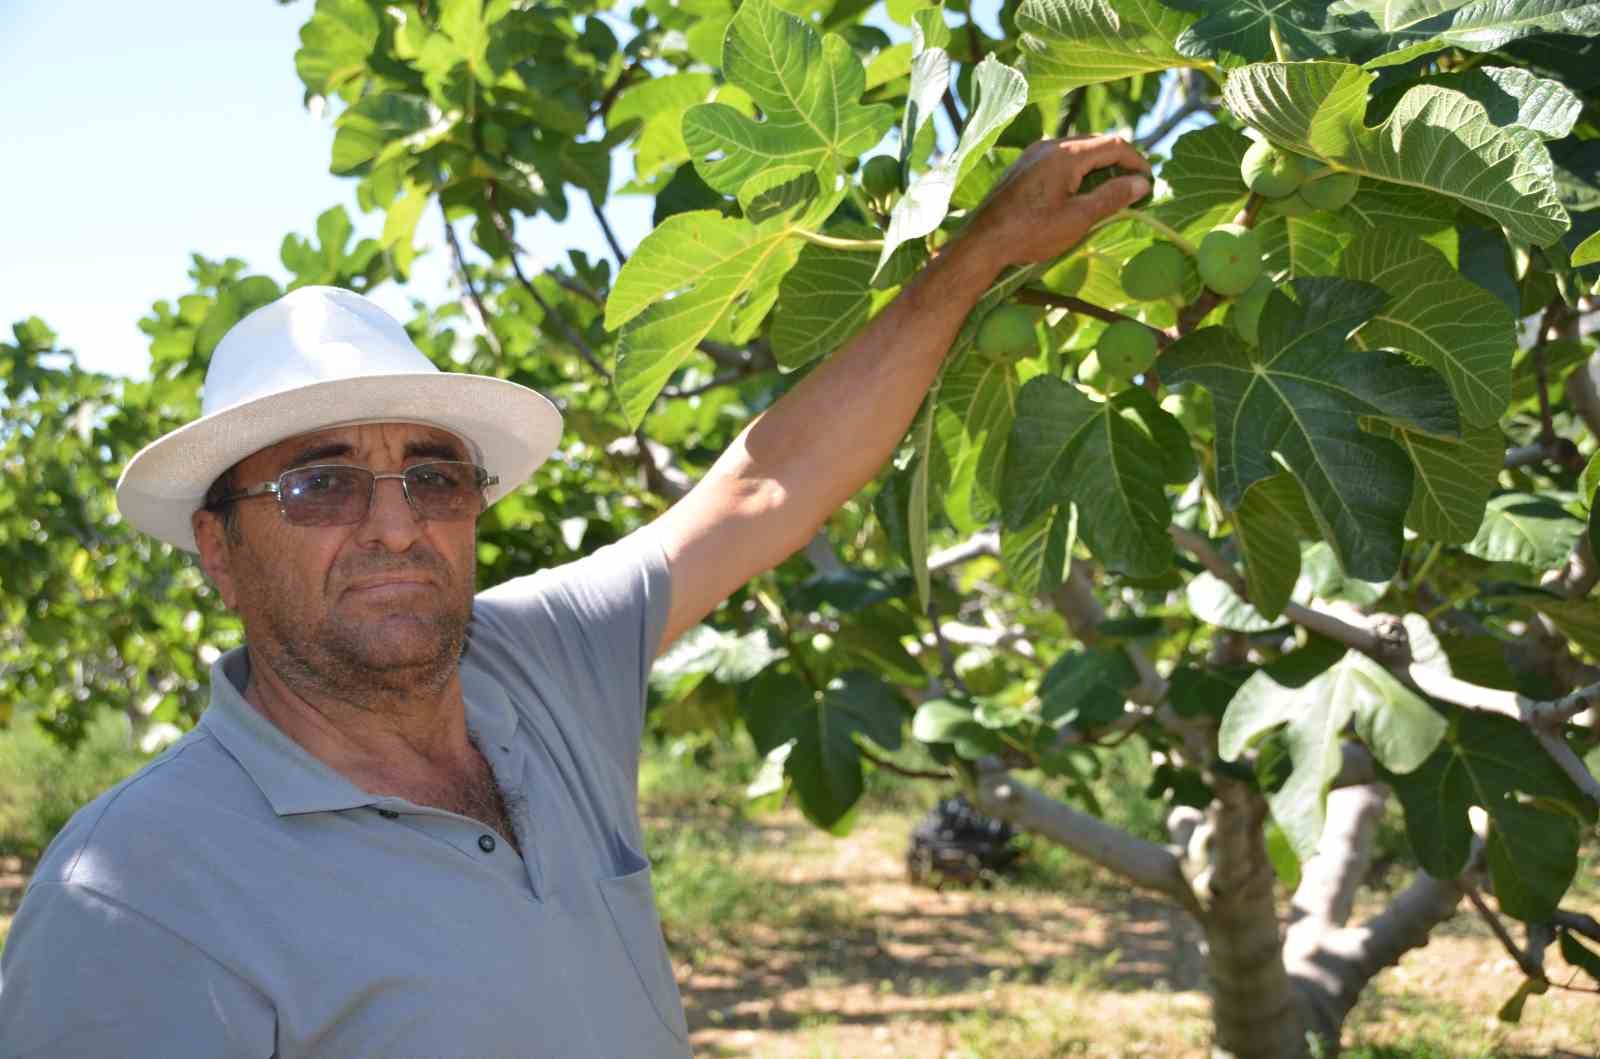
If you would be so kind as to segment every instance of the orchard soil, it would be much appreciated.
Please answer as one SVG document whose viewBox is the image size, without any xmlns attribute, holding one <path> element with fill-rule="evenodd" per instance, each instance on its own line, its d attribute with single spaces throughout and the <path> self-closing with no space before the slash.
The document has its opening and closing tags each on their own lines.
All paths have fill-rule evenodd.
<svg viewBox="0 0 1600 1059">
<path fill-rule="evenodd" d="M 787 897 L 786 914 L 683 929 L 665 923 L 697 1056 L 813 1059 L 877 1056 L 1028 1059 L 1204 1056 L 1209 1012 L 1195 930 L 1181 915 L 1052 850 L 1021 879 L 975 888 L 912 886 L 905 876 L 904 853 L 915 813 L 867 813 L 845 839 L 822 834 L 788 811 L 753 821 L 713 812 L 705 820 L 686 820 L 681 805 L 652 828 L 721 827 L 741 830 L 738 875 Z M 1560 991 L 1531 999 L 1520 1026 L 1497 1023 L 1493 1014 L 1520 979 L 1511 961 L 1476 917 L 1462 914 L 1435 933 L 1432 943 L 1383 976 L 1353 1017 L 1345 1042 L 1364 1055 L 1401 1059 L 1455 1056 L 1570 1059 L 1600 1055 L 1600 996 Z M 0 857 L 0 939 L 6 932 L 32 865 L 15 857 Z M 1580 908 L 1600 912 L 1600 864 L 1585 866 Z M 1394 868 L 1391 885 L 1404 885 L 1404 872 Z"/>
</svg>

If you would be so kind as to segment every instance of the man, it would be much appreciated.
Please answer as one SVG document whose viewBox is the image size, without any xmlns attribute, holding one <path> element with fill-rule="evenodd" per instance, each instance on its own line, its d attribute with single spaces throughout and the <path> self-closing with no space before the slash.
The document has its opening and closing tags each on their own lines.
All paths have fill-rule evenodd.
<svg viewBox="0 0 1600 1059">
<path fill-rule="evenodd" d="M 119 507 L 132 524 L 191 551 L 245 626 L 246 644 L 213 666 L 211 703 L 196 728 L 145 769 L 77 814 L 42 860 L 13 926 L 0 981 L 0 1056 L 685 1057 L 687 1027 L 656 917 L 635 803 L 645 679 L 654 656 L 744 582 L 799 549 L 837 506 L 873 477 L 904 433 L 966 314 L 1005 266 L 1055 257 L 1149 187 L 1144 175 L 1123 176 L 1079 197 L 1072 193 L 1089 170 L 1115 163 L 1147 173 L 1147 164 L 1122 141 L 1100 137 L 1040 143 L 1029 149 L 968 227 L 857 338 L 748 427 L 688 496 L 644 530 L 581 561 L 473 595 L 475 515 L 526 477 L 556 446 L 560 418 L 540 395 L 500 380 L 434 372 L 395 322 L 357 295 L 322 287 L 300 290 L 242 320 L 217 348 L 206 379 L 204 416 L 138 453 L 119 484 Z"/>
</svg>

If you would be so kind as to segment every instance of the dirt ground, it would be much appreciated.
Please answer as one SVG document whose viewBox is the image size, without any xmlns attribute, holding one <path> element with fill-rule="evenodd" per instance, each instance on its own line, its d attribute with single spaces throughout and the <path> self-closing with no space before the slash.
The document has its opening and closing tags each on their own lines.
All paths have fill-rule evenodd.
<svg viewBox="0 0 1600 1059">
<path fill-rule="evenodd" d="M 1014 887 L 937 891 L 906 882 L 903 857 L 908 821 L 890 816 L 865 822 L 846 839 L 831 839 L 799 825 L 750 862 L 750 870 L 770 873 L 797 888 L 822 888 L 854 911 L 852 928 L 817 937 L 810 948 L 751 945 L 678 965 L 696 1055 L 704 1056 L 798 1057 L 923 1056 L 948 1058 L 1199 1056 L 1208 1054 L 1209 1008 L 1198 930 L 1184 915 L 1098 875 L 1073 894 Z M 1520 1026 L 1500 1024 L 1493 1015 L 1522 979 L 1514 964 L 1479 920 L 1462 914 L 1435 932 L 1433 942 L 1381 977 L 1348 1025 L 1346 1045 L 1407 1045 L 1422 1039 L 1461 1046 L 1439 1054 L 1588 1059 L 1600 1053 L 1600 995 L 1556 991 L 1530 1000 Z M 1565 967 L 1552 951 L 1551 968 Z"/>
</svg>

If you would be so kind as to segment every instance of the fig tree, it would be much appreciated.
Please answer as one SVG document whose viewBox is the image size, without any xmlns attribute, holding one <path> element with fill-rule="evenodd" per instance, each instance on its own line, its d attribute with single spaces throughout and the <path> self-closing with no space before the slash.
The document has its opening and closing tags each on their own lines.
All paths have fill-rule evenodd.
<svg viewBox="0 0 1600 1059">
<path fill-rule="evenodd" d="M 872 199 L 883 199 L 900 191 L 900 164 L 896 159 L 888 155 L 877 155 L 868 159 L 861 167 L 861 183 L 864 192 Z"/>
<path fill-rule="evenodd" d="M 1305 182 L 1299 189 L 1299 195 L 1310 205 L 1316 209 L 1333 211 L 1341 209 L 1349 203 L 1359 189 L 1360 181 L 1359 174 L 1347 172 L 1333 172 Z"/>
<path fill-rule="evenodd" d="M 1167 298 L 1180 293 L 1185 285 L 1187 274 L 1192 268 L 1187 256 L 1172 243 L 1158 242 L 1136 254 L 1124 267 L 1121 277 L 1123 289 L 1130 296 L 1139 300 L 1155 300 Z"/>
<path fill-rule="evenodd" d="M 1128 380 L 1148 369 L 1155 360 L 1158 350 L 1154 331 L 1142 324 L 1129 319 L 1111 323 L 1100 337 L 1096 345 L 1099 362 L 1110 377 L 1122 380 Z"/>
<path fill-rule="evenodd" d="M 998 307 L 987 315 L 980 324 L 975 341 L 978 352 L 990 357 L 1006 358 L 1030 354 L 1036 350 L 1035 323 L 1033 314 L 1021 306 L 1009 304 Z"/>
<path fill-rule="evenodd" d="M 1229 296 L 1240 294 L 1249 288 L 1262 271 L 1262 251 L 1260 237 L 1255 231 L 1239 224 L 1222 224 L 1206 233 L 1198 246 L 1197 265 L 1201 278 L 1207 286 L 1220 295 Z"/>
<path fill-rule="evenodd" d="M 1282 151 L 1267 141 L 1260 140 L 1253 143 L 1244 154 L 1241 164 L 1241 175 L 1245 183 L 1250 189 L 1266 198 L 1275 199 L 1290 195 L 1301 184 L 1302 174 L 1295 156 Z"/>
</svg>

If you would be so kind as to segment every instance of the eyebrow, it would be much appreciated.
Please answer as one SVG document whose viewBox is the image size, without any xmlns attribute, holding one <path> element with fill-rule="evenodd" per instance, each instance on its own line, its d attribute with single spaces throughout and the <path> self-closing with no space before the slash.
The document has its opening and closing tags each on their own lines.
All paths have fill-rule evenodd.
<svg viewBox="0 0 1600 1059">
<path fill-rule="evenodd" d="M 404 449 L 404 457 L 408 459 L 415 458 L 426 458 L 459 461 L 467 461 L 467 456 L 460 444 L 444 441 L 430 440 L 409 442 Z"/>
<path fill-rule="evenodd" d="M 349 444 L 340 442 L 327 442 L 318 444 L 314 444 L 298 453 L 284 465 L 283 471 L 300 466 L 332 458 L 347 457 L 353 453 L 353 448 Z"/>
<path fill-rule="evenodd" d="M 300 451 L 284 465 L 283 471 L 325 460 L 350 457 L 354 451 L 352 446 L 343 442 L 326 442 L 312 445 Z M 466 459 L 465 451 L 455 443 L 436 440 L 408 442 L 404 450 L 404 458 L 409 459 L 423 458 L 462 461 Z"/>
</svg>

